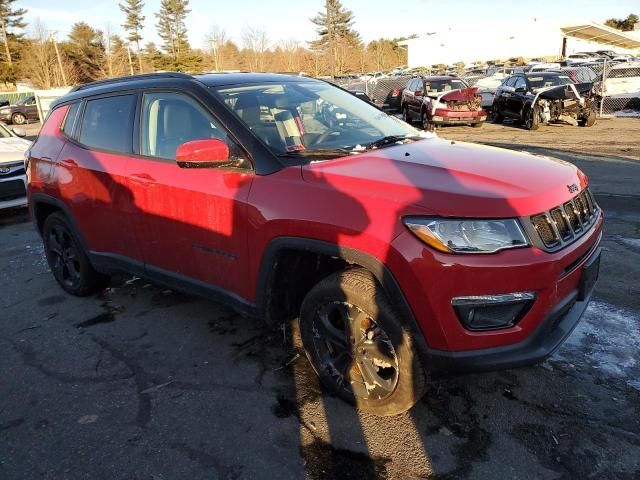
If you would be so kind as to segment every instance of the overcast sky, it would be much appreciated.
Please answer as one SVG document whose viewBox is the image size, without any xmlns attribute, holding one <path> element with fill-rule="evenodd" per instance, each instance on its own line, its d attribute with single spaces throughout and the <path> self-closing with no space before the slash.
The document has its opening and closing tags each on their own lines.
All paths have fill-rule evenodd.
<svg viewBox="0 0 640 480">
<path fill-rule="evenodd" d="M 491 28 L 500 22 L 537 16 L 547 20 L 556 19 L 561 23 L 589 20 L 602 22 L 609 17 L 623 18 L 630 13 L 640 14 L 640 0 L 542 0 L 520 2 L 521 8 L 516 7 L 517 3 L 509 0 L 403 0 L 399 2 L 386 0 L 343 0 L 342 4 L 353 11 L 356 22 L 355 27 L 365 41 L 385 36 L 394 37 L 415 33 L 419 34 L 445 28 L 462 28 L 466 25 L 486 25 Z M 309 20 L 324 4 L 323 0 L 190 0 L 191 11 L 186 22 L 190 42 L 193 47 L 202 47 L 207 33 L 213 24 L 222 27 L 232 39 L 240 45 L 243 29 L 248 25 L 259 27 L 266 31 L 271 43 L 289 39 L 308 41 L 315 36 L 314 26 Z M 74 22 L 85 21 L 94 27 L 107 31 L 107 26 L 116 33 L 122 33 L 123 16 L 118 7 L 118 0 L 18 0 L 17 4 L 28 9 L 27 20 L 32 24 L 38 17 L 50 30 L 57 31 L 60 39 L 66 36 Z M 160 0 L 146 0 L 144 40 L 160 43 L 155 28 L 156 19 L 154 13 L 158 11 Z"/>
</svg>

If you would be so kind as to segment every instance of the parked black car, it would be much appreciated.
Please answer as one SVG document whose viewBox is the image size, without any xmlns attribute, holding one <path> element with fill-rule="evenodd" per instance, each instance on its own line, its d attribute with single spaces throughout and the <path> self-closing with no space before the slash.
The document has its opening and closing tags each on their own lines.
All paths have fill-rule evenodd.
<svg viewBox="0 0 640 480">
<path fill-rule="evenodd" d="M 20 125 L 24 124 L 29 120 L 38 120 L 39 118 L 36 103 L 35 96 L 30 96 L 18 100 L 15 104 L 6 106 L 0 108 L 0 121 Z"/>
<path fill-rule="evenodd" d="M 492 109 L 494 122 L 501 123 L 505 117 L 519 120 L 528 130 L 535 130 L 543 123 L 562 121 L 579 126 L 592 126 L 595 122 L 595 112 L 596 98 L 593 92 L 593 82 L 573 83 L 568 75 L 561 72 L 537 72 L 535 73 L 519 73 L 506 78 L 497 89 Z"/>
</svg>

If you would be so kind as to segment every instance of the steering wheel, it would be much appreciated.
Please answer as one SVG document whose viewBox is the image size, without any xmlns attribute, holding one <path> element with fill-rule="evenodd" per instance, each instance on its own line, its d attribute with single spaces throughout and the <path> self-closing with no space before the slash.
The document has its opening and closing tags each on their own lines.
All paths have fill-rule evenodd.
<svg viewBox="0 0 640 480">
<path fill-rule="evenodd" d="M 317 138 L 313 143 L 313 145 L 316 145 L 321 144 L 327 140 L 333 135 L 339 136 L 342 132 L 342 130 L 340 129 L 332 129 L 325 132 L 318 137 Z"/>
</svg>

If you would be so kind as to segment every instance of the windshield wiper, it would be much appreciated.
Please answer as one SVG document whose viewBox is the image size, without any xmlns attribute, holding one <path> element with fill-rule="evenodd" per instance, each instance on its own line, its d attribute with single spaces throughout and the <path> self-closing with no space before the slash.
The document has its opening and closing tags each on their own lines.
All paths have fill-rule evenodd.
<svg viewBox="0 0 640 480">
<path fill-rule="evenodd" d="M 277 154 L 278 157 L 283 158 L 295 158 L 318 157 L 326 157 L 345 156 L 354 153 L 350 150 L 339 148 L 330 149 L 329 147 L 324 149 L 298 150 L 289 152 L 285 152 Z"/>
<path fill-rule="evenodd" d="M 389 135 L 367 144 L 363 146 L 365 150 L 370 150 L 375 148 L 379 148 L 384 146 L 394 144 L 404 140 L 419 140 L 424 138 L 416 135 Z"/>
</svg>

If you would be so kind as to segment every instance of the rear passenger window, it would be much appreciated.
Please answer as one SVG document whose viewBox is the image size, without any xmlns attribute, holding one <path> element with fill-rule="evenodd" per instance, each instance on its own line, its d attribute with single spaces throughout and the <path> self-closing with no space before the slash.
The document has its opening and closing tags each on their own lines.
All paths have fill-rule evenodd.
<svg viewBox="0 0 640 480">
<path fill-rule="evenodd" d="M 78 102 L 70 105 L 65 118 L 64 123 L 62 131 L 66 137 L 71 137 L 73 132 L 73 128 L 80 106 L 80 102 Z"/>
<path fill-rule="evenodd" d="M 85 146 L 117 152 L 129 153 L 132 149 L 132 118 L 134 114 L 136 95 L 123 95 L 119 96 L 101 98 L 87 101 L 82 121 L 79 141 Z"/>
</svg>

